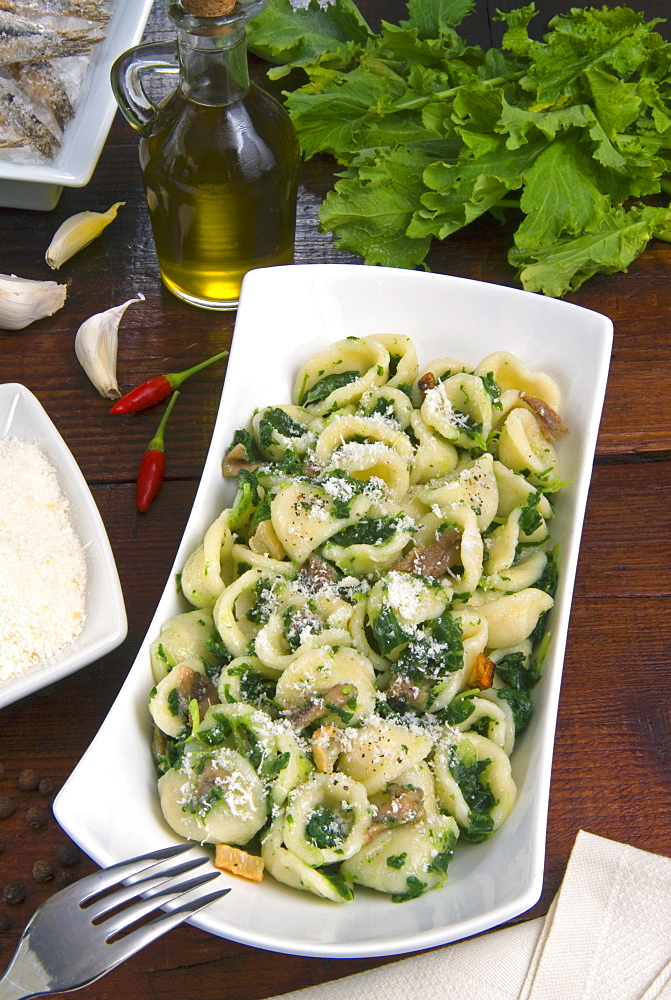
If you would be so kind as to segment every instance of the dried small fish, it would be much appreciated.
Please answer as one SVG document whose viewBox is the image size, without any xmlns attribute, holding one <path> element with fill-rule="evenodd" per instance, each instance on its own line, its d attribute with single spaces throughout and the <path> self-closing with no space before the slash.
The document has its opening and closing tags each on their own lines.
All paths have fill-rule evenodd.
<svg viewBox="0 0 671 1000">
<path fill-rule="evenodd" d="M 74 117 L 74 110 L 66 90 L 61 81 L 48 62 L 30 62 L 21 64 L 14 64 L 11 69 L 12 74 L 21 90 L 33 101 L 37 102 L 49 109 L 60 128 L 64 130 L 69 121 Z"/>
<path fill-rule="evenodd" d="M 0 0 L 0 9 L 21 14 L 22 16 L 32 13 L 43 15 L 53 15 L 67 17 L 76 17 L 86 20 L 104 23 L 110 19 L 111 13 L 106 8 L 106 0 Z"/>
<path fill-rule="evenodd" d="M 53 158 L 60 147 L 60 141 L 32 112 L 30 108 L 22 98 L 8 90 L 0 80 L 0 125 L 11 128 L 26 138 L 35 149 L 47 158 Z"/>
<path fill-rule="evenodd" d="M 59 28 L 23 16 L 13 11 L 0 10 L 0 33 L 13 37 L 40 35 L 50 39 L 55 39 L 61 37 L 74 37 L 89 33 L 91 29 L 87 28 L 83 29 L 79 28 L 75 30 L 67 27 Z"/>
<path fill-rule="evenodd" d="M 103 40 L 110 16 L 111 0 L 0 0 L 0 150 L 3 157 L 17 159 L 10 149 L 18 146 L 31 147 L 38 154 L 49 159 L 53 158 L 61 145 L 61 135 L 75 115 L 76 93 L 86 66 L 78 62 L 70 63 L 69 57 L 88 57 L 97 43 Z M 17 156 L 21 162 L 25 161 L 26 152 Z"/>
<path fill-rule="evenodd" d="M 67 35 L 57 35 L 53 38 L 38 34 L 30 36 L 11 36 L 0 32 L 0 63 L 12 63 L 50 59 L 84 54 L 88 53 L 97 42 L 101 41 L 102 37 L 93 37 L 87 32 L 72 32 Z"/>
</svg>

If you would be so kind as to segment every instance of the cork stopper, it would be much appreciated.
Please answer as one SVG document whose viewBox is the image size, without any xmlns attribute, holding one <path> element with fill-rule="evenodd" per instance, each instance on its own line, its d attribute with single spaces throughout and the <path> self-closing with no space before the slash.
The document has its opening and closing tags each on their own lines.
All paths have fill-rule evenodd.
<svg viewBox="0 0 671 1000">
<path fill-rule="evenodd" d="M 236 0 L 181 0 L 182 7 L 189 14 L 199 17 L 220 17 L 230 14 L 233 10 L 236 4 Z"/>
</svg>

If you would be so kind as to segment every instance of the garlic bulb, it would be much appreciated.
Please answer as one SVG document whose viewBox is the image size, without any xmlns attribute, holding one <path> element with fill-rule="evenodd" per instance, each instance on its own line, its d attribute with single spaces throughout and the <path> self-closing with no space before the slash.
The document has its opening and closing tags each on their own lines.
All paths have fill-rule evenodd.
<svg viewBox="0 0 671 1000">
<path fill-rule="evenodd" d="M 76 214 L 65 221 L 58 229 L 54 235 L 45 256 L 46 263 L 53 269 L 57 269 L 64 263 L 99 236 L 103 231 L 116 217 L 118 209 L 126 203 L 120 202 L 115 204 L 105 213 L 87 211 Z"/>
<path fill-rule="evenodd" d="M 52 281 L 44 281 L 21 278 L 15 275 L 0 274 L 0 330 L 20 330 L 35 321 L 51 315 L 64 305 L 67 293 L 67 287 Z"/>
<path fill-rule="evenodd" d="M 116 366 L 118 342 L 118 328 L 122 317 L 127 308 L 135 302 L 144 301 L 145 296 L 138 292 L 138 297 L 90 317 L 80 326 L 75 339 L 75 351 L 77 358 L 95 387 L 104 398 L 115 399 L 120 397 L 116 375 Z"/>
</svg>

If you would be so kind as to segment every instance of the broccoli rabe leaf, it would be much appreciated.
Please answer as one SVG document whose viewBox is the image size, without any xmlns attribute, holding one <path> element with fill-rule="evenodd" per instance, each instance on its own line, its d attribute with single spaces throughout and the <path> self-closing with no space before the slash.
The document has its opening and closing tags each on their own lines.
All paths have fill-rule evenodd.
<svg viewBox="0 0 671 1000">
<path fill-rule="evenodd" d="M 297 438 L 306 433 L 306 427 L 294 419 L 280 407 L 268 407 L 259 422 L 259 441 L 263 448 L 267 448 L 277 441 L 276 432 L 285 437 Z"/>
<path fill-rule="evenodd" d="M 384 603 L 377 615 L 372 618 L 371 623 L 377 646 L 382 654 L 386 654 L 402 643 L 408 641 L 412 636 L 412 631 L 403 627 L 401 623 L 388 604 Z"/>
<path fill-rule="evenodd" d="M 658 21 L 626 7 L 575 7 L 552 20 L 542 41 L 531 37 L 528 28 L 537 10 L 533 4 L 497 16 L 507 25 L 502 45 L 485 50 L 467 44 L 460 25 L 474 5 L 470 0 L 407 0 L 408 18 L 395 26 L 383 21 L 379 32 L 371 31 L 351 0 L 338 0 L 323 6 L 312 0 L 306 10 L 292 8 L 290 0 L 269 0 L 267 10 L 249 26 L 252 49 L 278 65 L 269 75 L 286 76 L 292 66 L 303 68 L 286 102 L 306 157 L 327 152 L 346 167 L 320 209 L 320 222 L 342 248 L 358 253 L 367 263 L 409 267 L 424 265 L 432 239 L 444 239 L 488 212 L 499 220 L 514 208 L 516 230 L 509 258 L 525 288 L 557 297 L 577 289 L 594 274 L 626 270 L 653 237 L 671 239 L 670 209 L 641 200 L 661 193 L 668 182 L 668 150 L 671 143 L 671 93 L 668 86 L 669 47 L 657 30 Z"/>
<path fill-rule="evenodd" d="M 512 711 L 515 724 L 515 731 L 517 735 L 524 730 L 530 721 L 533 711 L 533 706 L 529 695 L 527 691 L 505 687 L 497 689 L 497 693 L 500 698 L 508 702 Z"/>
<path fill-rule="evenodd" d="M 300 405 L 305 406 L 322 401 L 337 389 L 349 384 L 360 377 L 359 371 L 345 371 L 343 372 L 336 372 L 324 377 L 318 381 L 309 389 L 302 394 L 300 400 Z"/>
</svg>

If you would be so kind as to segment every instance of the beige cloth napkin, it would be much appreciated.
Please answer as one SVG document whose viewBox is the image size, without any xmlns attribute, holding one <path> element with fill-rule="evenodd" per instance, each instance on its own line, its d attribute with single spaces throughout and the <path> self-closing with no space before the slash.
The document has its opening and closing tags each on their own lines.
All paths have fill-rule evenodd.
<svg viewBox="0 0 671 1000">
<path fill-rule="evenodd" d="M 563 883 L 546 916 L 323 985 L 283 995 L 281 1000 L 403 1000 L 413 996 L 421 1000 L 625 1000 L 671 1000 L 671 860 L 580 831 L 573 848 Z"/>
</svg>

